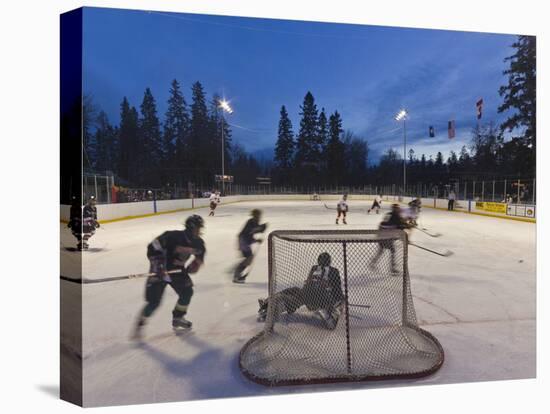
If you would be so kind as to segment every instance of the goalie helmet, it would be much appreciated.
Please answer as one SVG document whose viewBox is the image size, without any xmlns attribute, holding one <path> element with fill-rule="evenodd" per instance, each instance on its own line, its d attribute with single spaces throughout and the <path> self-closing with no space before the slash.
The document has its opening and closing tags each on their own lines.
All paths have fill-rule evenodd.
<svg viewBox="0 0 550 414">
<path fill-rule="evenodd" d="M 317 260 L 318 264 L 319 265 L 324 267 L 329 266 L 330 266 L 331 262 L 331 257 L 329 253 L 325 252 L 319 255 Z"/>
</svg>

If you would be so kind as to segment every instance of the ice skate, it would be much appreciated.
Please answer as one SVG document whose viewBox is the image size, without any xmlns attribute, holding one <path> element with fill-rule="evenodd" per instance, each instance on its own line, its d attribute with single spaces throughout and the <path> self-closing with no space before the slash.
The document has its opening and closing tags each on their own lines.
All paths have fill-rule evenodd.
<svg viewBox="0 0 550 414">
<path fill-rule="evenodd" d="M 146 318 L 142 316 L 141 316 L 138 320 L 134 328 L 134 330 L 131 336 L 131 340 L 138 341 L 142 340 L 143 336 L 143 328 L 146 324 Z"/>
<path fill-rule="evenodd" d="M 192 323 L 186 319 L 183 316 L 178 318 L 173 318 L 172 324 L 173 330 L 176 334 L 182 333 L 190 330 L 192 326 Z"/>
<path fill-rule="evenodd" d="M 268 302 L 267 300 L 262 299 L 258 299 L 259 307 L 257 319 L 260 322 L 265 322 L 267 316 Z"/>
<path fill-rule="evenodd" d="M 233 279 L 233 283 L 244 284 L 246 280 L 247 274 L 240 275 L 236 274 L 235 274 Z"/>
<path fill-rule="evenodd" d="M 320 316 L 324 323 L 328 330 L 334 330 L 336 327 L 338 320 L 333 313 L 325 309 L 320 309 L 316 311 L 319 316 Z"/>
</svg>

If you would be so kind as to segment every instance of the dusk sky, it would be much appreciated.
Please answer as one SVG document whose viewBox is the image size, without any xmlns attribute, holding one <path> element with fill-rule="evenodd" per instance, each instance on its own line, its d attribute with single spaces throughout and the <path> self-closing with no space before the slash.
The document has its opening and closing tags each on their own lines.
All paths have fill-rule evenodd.
<svg viewBox="0 0 550 414">
<path fill-rule="evenodd" d="M 380 154 L 391 148 L 403 151 L 402 127 L 393 119 L 399 108 L 406 107 L 410 115 L 407 124 L 408 145 L 418 154 L 434 155 L 440 150 L 446 158 L 450 150 L 458 151 L 471 140 L 470 130 L 476 125 L 476 100 L 484 99 L 483 122 L 501 122 L 508 114 L 497 114 L 497 107 L 502 102 L 497 89 L 507 81 L 502 72 L 507 66 L 502 60 L 513 53 L 514 35 L 509 35 L 308 22 L 109 9 L 86 8 L 84 14 L 84 92 L 91 95 L 97 106 L 108 114 L 111 123 L 118 124 L 121 101 L 124 95 L 139 110 L 145 88 L 150 87 L 156 100 L 159 118 L 163 122 L 171 80 L 176 78 L 181 84 L 187 103 L 191 103 L 191 84 L 196 81 L 202 82 L 209 99 L 216 92 L 231 101 L 235 113 L 227 118 L 233 130 L 233 140 L 252 152 L 273 148 L 276 141 L 280 107 L 285 104 L 292 120 L 294 132 L 299 130 L 300 106 L 307 91 L 313 92 L 319 111 L 323 106 L 329 115 L 337 109 L 342 115 L 344 128 L 367 140 L 371 151 L 369 162 L 377 161 Z M 456 119 L 456 139 L 447 139 L 447 120 Z M 429 125 L 435 126 L 436 138 L 428 138 Z"/>
</svg>

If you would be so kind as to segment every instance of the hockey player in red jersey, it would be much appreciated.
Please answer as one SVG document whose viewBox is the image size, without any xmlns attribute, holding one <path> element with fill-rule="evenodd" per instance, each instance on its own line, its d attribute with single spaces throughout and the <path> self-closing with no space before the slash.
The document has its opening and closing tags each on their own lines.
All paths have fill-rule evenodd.
<svg viewBox="0 0 550 414">
<path fill-rule="evenodd" d="M 342 199 L 338 202 L 337 207 L 337 213 L 336 224 L 339 224 L 339 220 L 341 216 L 343 224 L 347 224 L 346 220 L 346 216 L 349 208 L 347 202 L 347 194 L 342 195 Z"/>
</svg>

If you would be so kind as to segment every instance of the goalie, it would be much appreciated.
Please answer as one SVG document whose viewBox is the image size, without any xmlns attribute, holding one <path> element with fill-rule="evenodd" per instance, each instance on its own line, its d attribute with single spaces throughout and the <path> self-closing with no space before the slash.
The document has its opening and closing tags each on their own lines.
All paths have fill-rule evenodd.
<svg viewBox="0 0 550 414">
<path fill-rule="evenodd" d="M 292 315 L 301 306 L 305 305 L 309 311 L 314 311 L 321 317 L 327 329 L 332 330 L 336 328 L 341 311 L 344 295 L 342 291 L 340 274 L 337 268 L 331 266 L 331 255 L 325 252 L 318 255 L 317 264 L 312 267 L 306 280 L 302 288 L 292 287 L 283 290 L 277 293 L 270 299 L 259 299 L 258 321 L 265 321 L 269 304 L 276 307 L 276 313 L 285 312 Z"/>
</svg>

